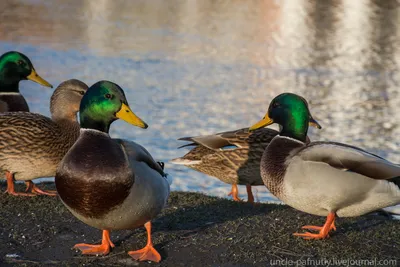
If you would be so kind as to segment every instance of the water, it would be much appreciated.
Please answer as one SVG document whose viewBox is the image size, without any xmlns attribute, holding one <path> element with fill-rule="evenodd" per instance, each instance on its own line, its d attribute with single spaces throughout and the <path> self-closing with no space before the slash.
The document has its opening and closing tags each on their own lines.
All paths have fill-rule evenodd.
<svg viewBox="0 0 400 267">
<path fill-rule="evenodd" d="M 208 0 L 196 1 L 160 0 L 124 1 L 2 0 L 0 4 L 0 52 L 17 49 L 30 57 L 38 73 L 55 86 L 66 79 L 77 78 L 90 85 L 104 79 L 116 82 L 124 89 L 132 109 L 151 126 L 145 131 L 119 121 L 112 125 L 111 136 L 134 140 L 145 146 L 156 159 L 166 161 L 187 153 L 184 149 L 177 150 L 179 137 L 207 134 L 250 126 L 264 115 L 272 98 L 278 94 L 287 91 L 300 94 L 309 100 L 312 113 L 324 128 L 320 130 L 310 129 L 311 140 L 329 140 L 347 143 L 358 146 L 399 163 L 400 127 L 399 65 L 400 61 L 400 10 L 398 1 L 368 1 L 364 0 L 320 1 L 293 0 L 271 1 L 216 1 Z M 184 167 L 166 163 L 166 171 L 174 176 L 173 190 L 198 191 L 224 197 L 230 190 L 230 186 Z M 49 115 L 49 101 L 52 91 L 25 80 L 20 87 L 33 112 Z M 262 201 L 276 200 L 264 187 L 254 187 L 256 198 Z M 242 196 L 246 189 L 240 188 Z"/>
</svg>

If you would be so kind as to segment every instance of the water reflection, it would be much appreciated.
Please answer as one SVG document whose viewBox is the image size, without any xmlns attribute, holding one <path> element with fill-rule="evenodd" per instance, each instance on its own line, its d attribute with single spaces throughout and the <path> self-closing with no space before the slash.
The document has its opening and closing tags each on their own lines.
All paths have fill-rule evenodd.
<svg viewBox="0 0 400 267">
<path fill-rule="evenodd" d="M 148 131 L 133 129 L 121 122 L 116 122 L 112 135 L 134 139 L 146 146 L 158 159 L 167 160 L 186 153 L 175 149 L 179 144 L 175 139 L 182 136 L 205 134 L 249 126 L 264 114 L 271 98 L 284 91 L 299 93 L 311 101 L 312 112 L 324 127 L 321 131 L 311 130 L 312 140 L 334 140 L 359 146 L 400 163 L 399 143 L 400 100 L 399 95 L 399 5 L 397 1 L 371 1 L 365 0 L 319 1 L 297 0 L 265 1 L 189 0 L 117 1 L 113 0 L 79 1 L 3 0 L 0 4 L 0 50 L 18 49 L 30 56 L 42 75 L 55 84 L 70 78 L 82 79 L 89 84 L 101 79 L 111 79 L 124 87 L 135 111 L 151 125 Z M 229 191 L 229 186 L 193 171 L 167 164 L 175 178 L 174 189 L 193 190 L 204 190 L 212 194 L 223 195 Z M 22 89 L 34 111 L 48 114 L 48 100 L 51 93 L 35 85 L 23 82 Z M 267 199 L 266 189 L 259 187 L 259 197 Z"/>
</svg>

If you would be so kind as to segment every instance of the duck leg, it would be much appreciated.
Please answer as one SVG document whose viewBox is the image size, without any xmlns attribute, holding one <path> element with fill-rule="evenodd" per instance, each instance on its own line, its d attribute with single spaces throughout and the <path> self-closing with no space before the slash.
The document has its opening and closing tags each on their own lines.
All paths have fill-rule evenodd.
<svg viewBox="0 0 400 267">
<path fill-rule="evenodd" d="M 27 181 L 25 182 L 26 186 L 26 192 L 28 192 L 28 191 L 34 194 L 43 195 L 55 196 L 57 195 L 56 191 L 51 190 L 47 191 L 42 190 L 35 185 L 32 181 Z"/>
<path fill-rule="evenodd" d="M 254 204 L 254 197 L 252 191 L 251 186 L 252 185 L 248 184 L 246 185 L 246 189 L 248 197 L 248 203 Z"/>
<path fill-rule="evenodd" d="M 18 196 L 35 196 L 35 194 L 29 193 L 27 193 L 15 192 L 14 178 L 14 174 L 8 171 L 6 171 L 7 186 L 7 190 L 5 192 L 11 195 Z"/>
<path fill-rule="evenodd" d="M 241 200 L 238 196 L 238 188 L 237 184 L 232 184 L 232 188 L 230 194 L 229 192 L 228 196 L 232 196 L 234 201 L 241 201 Z"/>
<path fill-rule="evenodd" d="M 151 222 L 148 222 L 144 225 L 147 231 L 147 242 L 146 246 L 142 249 L 134 251 L 129 251 L 128 254 L 134 259 L 139 261 L 143 261 L 147 260 L 150 261 L 159 262 L 161 261 L 161 257 L 159 253 L 157 252 L 153 246 L 152 240 L 151 237 Z"/>
<path fill-rule="evenodd" d="M 115 247 L 115 246 L 110 239 L 109 231 L 107 230 L 103 230 L 102 238 L 102 242 L 101 245 L 96 245 L 81 243 L 77 244 L 72 248 L 77 249 L 78 249 L 83 253 L 81 254 L 96 255 L 107 255 L 110 251 L 110 247 Z"/>
<path fill-rule="evenodd" d="M 314 234 L 309 232 L 301 233 L 294 233 L 293 235 L 302 237 L 305 239 L 323 239 L 329 237 L 329 232 L 332 230 L 336 230 L 335 223 L 335 219 L 336 215 L 335 212 L 331 212 L 327 217 L 327 219 L 325 223 L 322 227 L 318 226 L 307 225 L 302 227 L 302 229 L 306 229 L 319 231 L 319 233 L 318 234 Z"/>
</svg>

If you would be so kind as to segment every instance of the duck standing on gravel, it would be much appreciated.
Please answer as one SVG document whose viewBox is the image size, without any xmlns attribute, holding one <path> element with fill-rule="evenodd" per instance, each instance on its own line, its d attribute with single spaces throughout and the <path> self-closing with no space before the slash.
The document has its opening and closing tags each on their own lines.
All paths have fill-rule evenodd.
<svg viewBox="0 0 400 267">
<path fill-rule="evenodd" d="M 195 147 L 182 157 L 171 160 L 172 163 L 177 164 L 184 165 L 195 170 L 217 178 L 223 182 L 233 185 L 231 191 L 228 195 L 232 195 L 234 201 L 241 201 L 238 194 L 238 185 L 246 185 L 247 194 L 249 203 L 254 203 L 254 197 L 252 191 L 251 186 L 255 186 L 264 185 L 263 181 L 260 174 L 260 163 L 263 152 L 270 142 L 279 132 L 268 128 L 264 128 L 251 132 L 246 128 L 237 130 L 219 133 L 211 135 L 198 136 L 194 137 L 185 137 L 178 139 L 193 142 L 180 147 L 193 146 Z M 321 130 L 321 126 L 310 116 L 310 125 L 315 127 Z"/>
<path fill-rule="evenodd" d="M 47 87 L 53 87 L 51 85 L 37 74 L 29 58 L 23 54 L 15 51 L 10 51 L 0 56 L 0 112 L 29 111 L 28 105 L 24 97 L 20 94 L 19 87 L 19 82 L 22 80 L 30 80 Z"/>
<path fill-rule="evenodd" d="M 334 142 L 316 142 L 306 143 L 306 136 L 308 128 L 309 109 L 305 99 L 295 94 L 285 93 L 275 97 L 269 106 L 268 112 L 261 121 L 252 126 L 249 130 L 254 130 L 277 122 L 281 127 L 280 134 L 273 138 L 263 154 L 260 166 L 261 174 L 264 183 L 271 193 L 290 206 L 301 211 L 320 216 L 327 216 L 326 222 L 322 227 L 309 225 L 302 228 L 317 231 L 319 233 L 294 233 L 306 239 L 322 239 L 328 237 L 329 232 L 336 229 L 335 224 L 335 216 L 344 217 L 359 216 L 375 210 L 395 205 L 400 203 L 400 167 L 380 157 L 356 147 Z"/>
<path fill-rule="evenodd" d="M 99 254 L 106 255 L 114 245 L 110 240 L 109 231 L 121 229 L 134 229 L 144 225 L 147 231 L 148 237 L 147 245 L 143 249 L 129 252 L 130 256 L 139 261 L 148 260 L 158 262 L 162 259 L 158 252 L 154 249 L 151 238 L 151 220 L 159 213 L 165 205 L 170 192 L 169 183 L 161 165 L 156 162 L 145 148 L 134 142 L 121 139 L 112 139 L 109 135 L 109 129 L 112 122 L 118 119 L 122 119 L 131 124 L 143 128 L 148 128 L 146 124 L 131 111 L 123 91 L 118 85 L 108 81 L 100 81 L 89 88 L 82 100 L 80 107 L 80 120 L 81 128 L 79 138 L 60 163 L 55 178 L 57 191 L 62 201 L 72 214 L 85 223 L 93 227 L 103 230 L 102 245 L 78 244 L 73 247 L 81 250 L 83 254 Z"/>
<path fill-rule="evenodd" d="M 86 84 L 78 80 L 73 79 L 61 83 L 53 93 L 50 102 L 51 119 L 45 116 L 39 114 L 27 112 L 8 112 L 0 114 L 0 170 L 5 174 L 7 181 L 7 193 L 16 196 L 34 196 L 38 194 L 42 194 L 55 196 L 56 192 L 47 192 L 40 189 L 32 182 L 33 179 L 43 177 L 51 177 L 55 175 L 57 165 L 61 160 L 65 154 L 78 138 L 80 128 L 77 119 L 77 113 L 79 109 L 80 102 L 88 87 Z M 26 193 L 19 192 L 15 192 L 14 184 L 14 180 L 25 181 L 27 186 Z"/>
</svg>

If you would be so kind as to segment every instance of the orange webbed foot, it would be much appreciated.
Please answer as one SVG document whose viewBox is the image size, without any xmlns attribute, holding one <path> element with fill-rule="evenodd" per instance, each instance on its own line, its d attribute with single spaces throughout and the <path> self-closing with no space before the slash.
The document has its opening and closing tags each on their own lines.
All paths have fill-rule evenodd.
<svg viewBox="0 0 400 267">
<path fill-rule="evenodd" d="M 161 257 L 159 253 L 157 252 L 153 246 L 153 245 L 151 237 L 151 222 L 147 222 L 144 226 L 145 226 L 147 233 L 147 238 L 148 238 L 146 246 L 142 249 L 134 251 L 129 251 L 128 254 L 134 259 L 140 261 L 152 261 L 157 262 L 157 263 L 161 261 Z"/>
<path fill-rule="evenodd" d="M 231 191 L 228 195 L 228 196 L 232 196 L 233 200 L 236 201 L 243 201 L 239 198 L 238 193 L 238 189 L 237 184 L 233 184 L 232 187 Z"/>
<path fill-rule="evenodd" d="M 157 262 L 157 263 L 161 261 L 161 257 L 159 253 L 158 253 L 155 249 L 151 244 L 150 246 L 146 245 L 147 246 L 142 249 L 134 251 L 129 251 L 128 254 L 134 259 L 140 261 L 147 261 L 145 260 L 152 261 Z"/>
<path fill-rule="evenodd" d="M 335 213 L 331 212 L 328 216 L 324 226 L 319 226 L 307 225 L 302 227 L 302 229 L 314 230 L 319 232 L 318 234 L 314 233 L 307 232 L 303 233 L 294 233 L 293 235 L 302 237 L 305 239 L 324 239 L 328 237 L 329 237 L 329 232 L 332 230 L 336 231 L 335 220 Z"/>
<path fill-rule="evenodd" d="M 7 188 L 5 192 L 6 193 L 10 194 L 8 195 L 19 196 L 36 196 L 35 194 L 29 193 L 25 193 L 17 192 L 15 191 L 14 180 L 14 174 L 8 171 L 6 171 L 7 187 Z"/>
<path fill-rule="evenodd" d="M 30 192 L 29 191 L 33 194 L 41 195 L 56 196 L 57 196 L 57 192 L 52 190 L 46 191 L 42 190 L 35 185 L 32 181 L 27 181 L 26 183 L 25 181 L 26 187 L 26 192 Z"/>
<path fill-rule="evenodd" d="M 110 247 L 111 246 L 102 244 L 100 245 L 94 245 L 90 244 L 80 243 L 81 244 L 77 244 L 72 248 L 77 249 L 78 249 L 83 253 L 81 254 L 90 255 L 107 255 L 110 251 Z"/>
<path fill-rule="evenodd" d="M 233 200 L 239 202 L 243 200 L 241 199 L 237 196 L 235 196 L 231 191 L 228 195 L 228 196 L 232 196 L 232 198 Z"/>
<path fill-rule="evenodd" d="M 310 225 L 306 225 L 302 227 L 302 229 L 313 230 L 317 231 L 321 231 L 323 228 L 323 226 L 316 226 Z M 336 231 L 336 227 L 334 223 L 334 221 L 331 225 L 329 230 L 332 231 L 330 230 Z"/>
<path fill-rule="evenodd" d="M 76 244 L 73 248 L 75 249 L 79 249 L 82 253 L 82 254 L 89 255 L 107 255 L 110 251 L 110 247 L 115 247 L 115 246 L 110 239 L 108 230 L 103 230 L 103 232 L 102 243 L 99 245 L 95 245 L 83 243 Z"/>
</svg>

